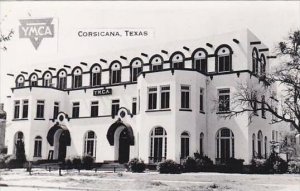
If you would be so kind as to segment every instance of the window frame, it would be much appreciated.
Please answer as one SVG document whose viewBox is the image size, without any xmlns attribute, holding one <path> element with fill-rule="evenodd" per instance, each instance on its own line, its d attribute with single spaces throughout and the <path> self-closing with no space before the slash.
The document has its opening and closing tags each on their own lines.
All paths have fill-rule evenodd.
<svg viewBox="0 0 300 191">
<path fill-rule="evenodd" d="M 79 101 L 76 101 L 72 102 L 72 118 L 80 118 L 80 102 Z"/>
<path fill-rule="evenodd" d="M 181 84 L 180 87 L 180 96 L 181 100 L 180 104 L 180 108 L 184 110 L 191 109 L 191 85 L 183 84 Z M 183 89 L 186 88 L 188 89 Z M 184 98 L 183 96 L 184 94 Z M 186 95 L 187 94 L 189 95 Z"/>
<path fill-rule="evenodd" d="M 37 100 L 36 103 L 37 104 L 36 111 L 36 119 L 44 119 L 45 115 L 45 100 Z"/>
<path fill-rule="evenodd" d="M 219 88 L 218 90 L 217 88 L 218 96 L 218 113 L 223 113 L 230 112 L 230 97 L 231 91 L 230 93 L 230 88 Z M 220 96 L 228 96 L 228 101 L 225 100 L 224 103 L 225 101 L 228 102 L 228 107 L 226 103 L 224 104 L 226 104 L 226 108 L 224 107 L 221 111 L 220 108 L 221 108 L 220 105 L 220 100 L 221 102 Z M 219 92 L 222 91 L 227 91 L 228 89 L 228 92 Z M 224 99 L 226 99 L 225 97 Z"/>
</svg>

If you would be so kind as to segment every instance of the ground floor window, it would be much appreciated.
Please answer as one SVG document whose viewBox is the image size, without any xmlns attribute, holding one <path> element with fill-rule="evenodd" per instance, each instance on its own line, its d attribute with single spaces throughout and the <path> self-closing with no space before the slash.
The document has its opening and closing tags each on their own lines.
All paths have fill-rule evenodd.
<svg viewBox="0 0 300 191">
<path fill-rule="evenodd" d="M 95 133 L 93 132 L 95 131 L 89 131 L 85 134 L 84 149 L 84 154 L 85 156 L 90 155 L 88 156 L 96 157 L 96 142 L 97 138 Z"/>
<path fill-rule="evenodd" d="M 256 150 L 255 152 L 255 135 L 253 132 L 252 139 L 252 156 L 254 159 L 256 155 L 255 154 Z"/>
<path fill-rule="evenodd" d="M 265 136 L 264 140 L 264 144 L 265 154 L 265 158 L 267 158 L 267 137 Z"/>
<path fill-rule="evenodd" d="M 156 127 L 151 131 L 150 140 L 150 155 L 149 160 L 150 164 L 151 162 L 155 163 L 156 162 L 160 162 L 165 159 L 166 159 L 167 153 L 167 134 L 164 128 L 160 127 Z"/>
<path fill-rule="evenodd" d="M 14 144 L 14 153 L 16 154 L 24 152 L 24 136 L 23 132 L 20 131 L 16 133 L 14 139 L 15 139 Z"/>
<path fill-rule="evenodd" d="M 234 135 L 232 131 L 230 129 L 226 128 L 221 128 L 217 133 L 216 139 L 217 155 L 217 161 L 221 162 L 221 163 L 225 162 L 230 158 L 234 157 Z"/>
<path fill-rule="evenodd" d="M 183 132 L 181 135 L 181 159 L 184 159 L 189 156 L 189 134 L 187 132 Z"/>
<path fill-rule="evenodd" d="M 201 156 L 203 156 L 204 152 L 203 145 L 204 138 L 204 134 L 202 132 L 200 135 L 200 141 L 199 145 L 200 143 L 199 147 L 200 145 L 199 151 Z"/>
<path fill-rule="evenodd" d="M 35 137 L 34 148 L 34 157 L 41 157 L 42 149 L 42 140 L 41 136 L 37 136 Z"/>
<path fill-rule="evenodd" d="M 263 140 L 263 136 L 261 131 L 258 131 L 257 141 L 258 147 L 258 157 L 261 158 L 262 156 L 262 146 L 263 146 L 262 142 Z"/>
</svg>

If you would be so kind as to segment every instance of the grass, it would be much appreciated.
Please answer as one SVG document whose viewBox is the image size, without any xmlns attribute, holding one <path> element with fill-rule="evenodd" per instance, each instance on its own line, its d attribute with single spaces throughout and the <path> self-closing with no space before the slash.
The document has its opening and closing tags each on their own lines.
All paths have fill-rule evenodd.
<svg viewBox="0 0 300 191">
<path fill-rule="evenodd" d="M 15 169 L 17 170 L 6 171 L 0 170 L 1 177 L 0 184 L 15 185 L 26 185 L 43 186 L 67 188 L 81 188 L 86 189 L 121 190 L 170 191 L 174 190 L 187 191 L 245 191 L 243 190 L 252 191 L 279 191 L 283 189 L 292 190 L 300 190 L 300 175 L 292 175 L 288 174 L 278 175 L 250 175 L 242 174 L 208 173 L 188 173 L 171 175 L 169 174 L 159 174 L 155 172 L 138 173 L 122 172 L 115 173 L 87 171 L 84 170 L 79 174 L 76 170 L 62 171 L 63 176 L 58 176 L 58 171 L 49 172 L 42 169 L 34 169 L 31 176 L 23 169 Z"/>
</svg>

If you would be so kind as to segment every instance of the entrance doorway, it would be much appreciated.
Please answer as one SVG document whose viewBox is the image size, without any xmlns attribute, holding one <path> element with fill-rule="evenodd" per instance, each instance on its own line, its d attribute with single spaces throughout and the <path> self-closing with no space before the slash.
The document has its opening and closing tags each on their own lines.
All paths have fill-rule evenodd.
<svg viewBox="0 0 300 191">
<path fill-rule="evenodd" d="M 130 144 L 130 138 L 129 133 L 127 129 L 128 128 L 124 128 L 121 132 L 119 138 L 119 157 L 118 159 L 119 163 L 127 163 L 129 160 Z"/>
<path fill-rule="evenodd" d="M 60 161 L 64 161 L 66 157 L 67 147 L 67 140 L 66 135 L 67 137 L 66 133 L 67 135 L 66 131 L 63 131 L 60 136 L 59 139 L 59 143 L 58 156 L 58 160 Z"/>
</svg>

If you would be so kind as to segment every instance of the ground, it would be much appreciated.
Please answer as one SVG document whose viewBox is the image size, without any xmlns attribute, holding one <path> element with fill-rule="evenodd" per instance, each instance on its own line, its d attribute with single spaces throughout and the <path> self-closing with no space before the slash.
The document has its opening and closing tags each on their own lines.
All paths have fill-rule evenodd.
<svg viewBox="0 0 300 191">
<path fill-rule="evenodd" d="M 34 169 L 31 175 L 23 169 L 7 170 L 0 169 L 0 191 L 7 191 L 20 190 L 24 191 L 49 190 L 84 190 L 115 191 L 119 190 L 134 191 L 139 191 L 143 190 L 148 191 L 231 191 L 300 191 L 300 175 L 285 174 L 279 175 L 252 175 L 240 174 L 206 173 L 188 173 L 172 175 L 168 174 L 159 174 L 156 172 L 136 173 L 124 172 L 116 172 L 118 173 L 108 172 L 82 171 L 79 174 L 77 170 L 62 171 L 62 176 L 59 176 L 58 170 L 49 172 L 43 169 Z"/>
</svg>

